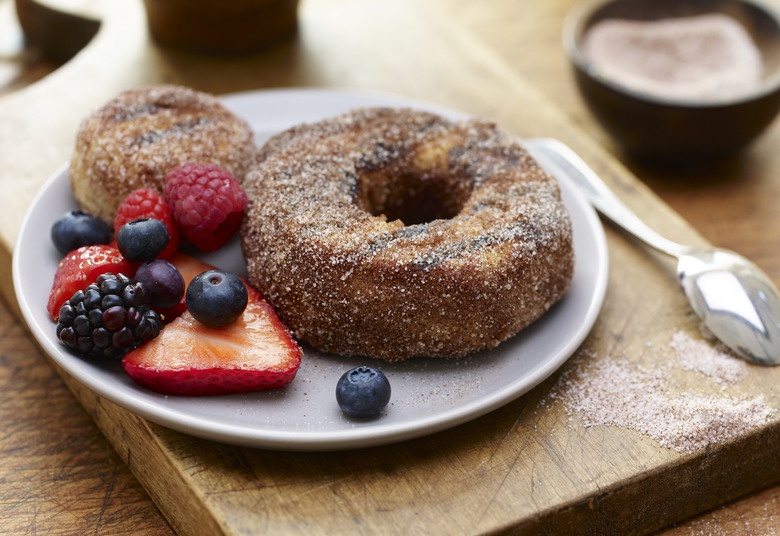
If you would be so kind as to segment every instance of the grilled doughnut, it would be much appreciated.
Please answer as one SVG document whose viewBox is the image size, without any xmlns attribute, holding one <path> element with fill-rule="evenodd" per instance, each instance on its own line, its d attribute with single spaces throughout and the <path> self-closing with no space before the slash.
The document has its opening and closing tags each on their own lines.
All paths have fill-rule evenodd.
<svg viewBox="0 0 780 536">
<path fill-rule="evenodd" d="M 299 125 L 270 139 L 243 183 L 250 201 L 240 237 L 251 284 L 261 291 L 293 333 L 321 351 L 338 354 L 371 356 L 393 362 L 419 356 L 458 357 L 494 347 L 537 319 L 564 295 L 570 285 L 574 265 L 571 222 L 556 181 L 539 167 L 516 137 L 486 121 L 472 120 L 455 123 L 436 115 L 411 109 L 367 108 L 313 124 Z"/>
<path fill-rule="evenodd" d="M 172 169 L 187 162 L 212 163 L 228 170 L 241 181 L 257 149 L 254 144 L 252 131 L 247 123 L 223 106 L 216 97 L 185 87 L 169 85 L 156 85 L 125 91 L 83 120 L 78 130 L 74 155 L 70 162 L 69 173 L 73 194 L 84 210 L 112 222 L 117 208 L 128 194 L 139 188 L 153 188 L 162 192 L 166 174 Z"/>
</svg>

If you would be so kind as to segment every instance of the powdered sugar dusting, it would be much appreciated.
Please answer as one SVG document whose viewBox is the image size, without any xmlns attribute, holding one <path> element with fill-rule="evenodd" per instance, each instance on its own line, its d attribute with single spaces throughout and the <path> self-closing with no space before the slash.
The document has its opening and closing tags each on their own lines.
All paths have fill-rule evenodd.
<svg viewBox="0 0 780 536">
<path fill-rule="evenodd" d="M 694 392 L 676 382 L 672 373 L 676 368 L 695 372 L 704 376 L 704 381 L 733 385 L 741 381 L 748 373 L 748 365 L 702 341 L 696 340 L 683 332 L 677 332 L 670 343 L 677 359 L 664 362 L 650 370 L 620 357 L 611 355 L 593 362 L 584 363 L 561 377 L 551 396 L 561 398 L 570 416 L 579 415 L 584 421 L 585 426 L 617 426 L 627 428 L 651 437 L 664 447 L 680 452 L 691 453 L 713 444 L 720 444 L 736 438 L 767 423 L 775 412 L 766 405 L 763 395 L 751 397 L 723 393 L 716 396 Z"/>
</svg>

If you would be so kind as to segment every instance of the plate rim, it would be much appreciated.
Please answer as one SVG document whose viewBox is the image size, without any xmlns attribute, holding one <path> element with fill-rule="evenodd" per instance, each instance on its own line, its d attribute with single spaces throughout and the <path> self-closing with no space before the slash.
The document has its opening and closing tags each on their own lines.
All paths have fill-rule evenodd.
<svg viewBox="0 0 780 536">
<path fill-rule="evenodd" d="M 52 360 L 74 379 L 100 396 L 147 420 L 194 436 L 239 446 L 288 451 L 333 451 L 386 445 L 428 435 L 463 424 L 492 412 L 533 389 L 551 375 L 571 357 L 589 334 L 598 317 L 605 297 L 609 268 L 607 244 L 603 226 L 595 210 L 570 179 L 556 175 L 564 193 L 574 202 L 589 225 L 589 237 L 595 241 L 594 265 L 598 268 L 591 282 L 593 286 L 585 314 L 565 345 L 558 351 L 554 359 L 548 359 L 524 378 L 522 390 L 513 389 L 514 383 L 477 400 L 487 400 L 474 409 L 474 403 L 450 406 L 444 410 L 413 419 L 414 427 L 402 420 L 377 427 L 354 427 L 346 434 L 344 430 L 320 431 L 305 431 L 247 428 L 228 423 L 203 425 L 204 418 L 177 410 L 137 397 L 129 401 L 99 383 L 94 376 L 85 378 L 55 356 L 63 350 L 49 337 L 39 336 L 38 330 L 44 331 L 37 322 L 22 288 L 20 243 L 38 206 L 61 177 L 67 174 L 68 163 L 64 163 L 46 180 L 33 199 L 24 216 L 12 257 L 13 282 L 19 306 L 33 336 Z M 219 96 L 229 108 L 244 99 L 274 98 L 310 99 L 321 95 L 342 100 L 375 101 L 379 104 L 411 106 L 453 116 L 465 118 L 468 114 L 426 102 L 379 93 L 312 88 L 276 89 L 246 91 Z"/>
</svg>

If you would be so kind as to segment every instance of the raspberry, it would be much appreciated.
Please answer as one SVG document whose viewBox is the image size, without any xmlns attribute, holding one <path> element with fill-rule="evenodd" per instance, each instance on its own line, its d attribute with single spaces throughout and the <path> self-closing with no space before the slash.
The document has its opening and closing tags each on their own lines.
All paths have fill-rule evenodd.
<svg viewBox="0 0 780 536">
<path fill-rule="evenodd" d="M 118 235 L 122 226 L 132 221 L 145 218 L 153 218 L 161 221 L 165 226 L 169 236 L 169 243 L 159 256 L 164 258 L 168 257 L 176 251 L 180 242 L 180 234 L 172 213 L 162 194 L 152 189 L 139 189 L 129 194 L 119 207 L 114 222 L 114 236 Z"/>
<path fill-rule="evenodd" d="M 201 164 L 187 163 L 169 172 L 166 178 L 164 193 L 170 208 L 182 234 L 197 247 L 206 252 L 214 251 L 226 244 L 239 229 L 247 202 L 247 197 L 236 178 L 228 171 L 212 164 Z"/>
</svg>

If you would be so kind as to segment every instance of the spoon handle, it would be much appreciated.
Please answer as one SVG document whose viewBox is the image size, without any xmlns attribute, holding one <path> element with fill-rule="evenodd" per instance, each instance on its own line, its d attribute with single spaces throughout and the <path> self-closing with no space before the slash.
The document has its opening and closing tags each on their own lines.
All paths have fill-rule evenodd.
<svg viewBox="0 0 780 536">
<path fill-rule="evenodd" d="M 618 226 L 651 247 L 676 258 L 689 251 L 689 248 L 667 239 L 649 227 L 617 197 L 589 166 L 573 151 L 566 145 L 554 139 L 538 138 L 525 141 L 528 150 L 552 173 L 555 167 L 564 175 L 574 181 L 596 209 Z"/>
</svg>

